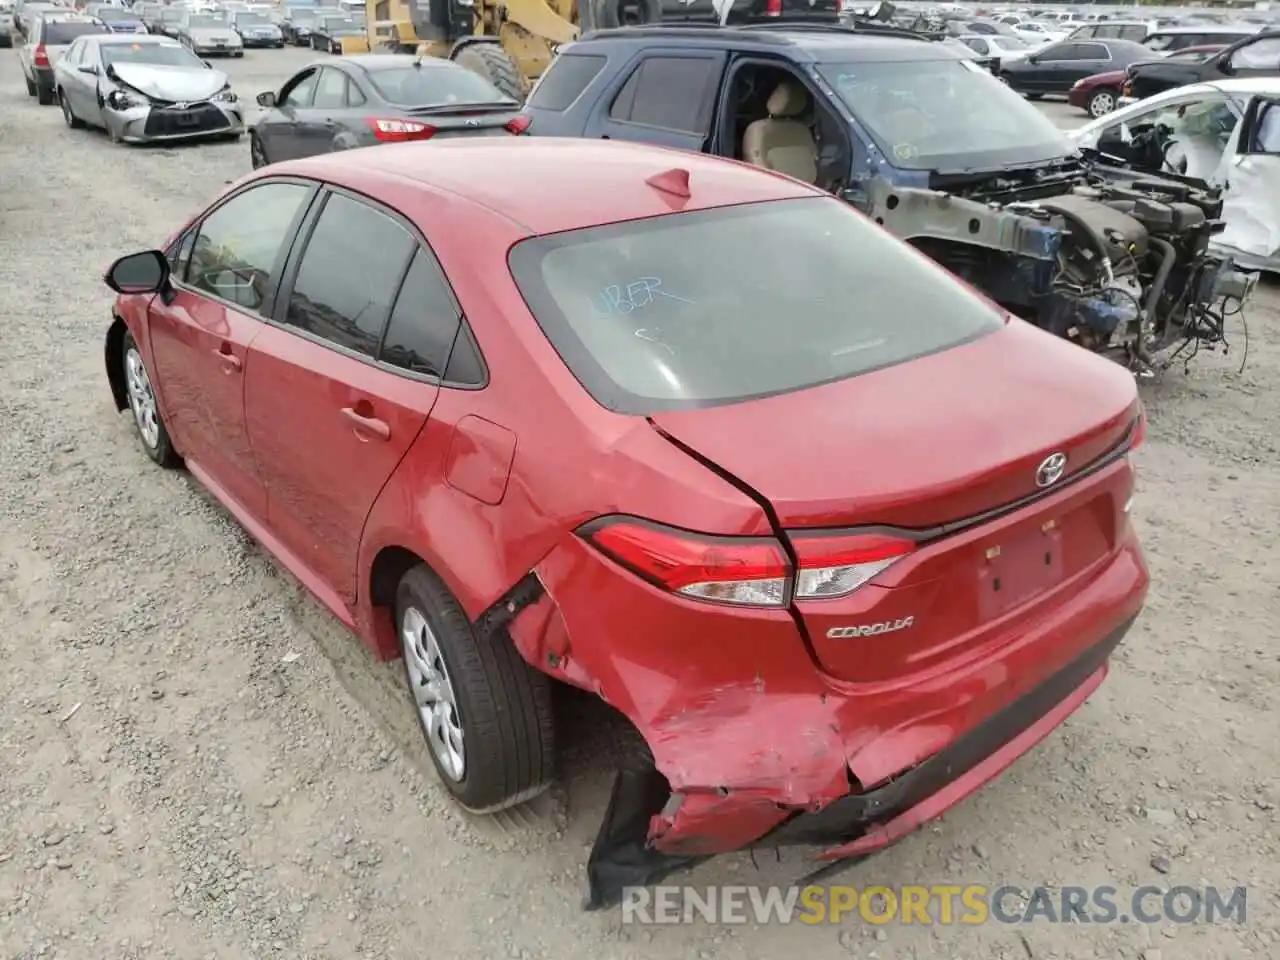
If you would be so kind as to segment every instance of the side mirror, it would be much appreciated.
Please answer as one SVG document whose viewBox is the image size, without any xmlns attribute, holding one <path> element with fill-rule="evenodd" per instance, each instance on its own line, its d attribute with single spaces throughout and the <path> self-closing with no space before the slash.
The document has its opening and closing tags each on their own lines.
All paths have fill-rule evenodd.
<svg viewBox="0 0 1280 960">
<path fill-rule="evenodd" d="M 1218 70 L 1223 74 L 1229 76 L 1233 75 L 1237 72 L 1235 67 L 1231 62 L 1230 58 L 1224 56 L 1219 61 L 1217 65 Z"/>
<path fill-rule="evenodd" d="M 77 68 L 79 72 L 95 76 L 99 75 L 99 70 L 97 66 L 92 64 L 82 64 Z"/>
<path fill-rule="evenodd" d="M 277 103 L 275 91 L 266 91 L 258 95 L 256 99 L 258 104 L 263 107 L 268 108 L 275 107 Z"/>
<path fill-rule="evenodd" d="M 118 294 L 138 294 L 158 292 L 168 284 L 170 272 L 168 261 L 162 252 L 154 249 L 122 257 L 115 261 L 104 276 L 104 281 L 109 288 Z"/>
</svg>

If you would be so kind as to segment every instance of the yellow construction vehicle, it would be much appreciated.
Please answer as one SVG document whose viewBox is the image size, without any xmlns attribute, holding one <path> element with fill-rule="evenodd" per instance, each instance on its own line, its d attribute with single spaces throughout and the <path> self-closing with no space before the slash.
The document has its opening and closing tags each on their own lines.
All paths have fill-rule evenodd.
<svg viewBox="0 0 1280 960">
<path fill-rule="evenodd" d="M 546 71 L 558 46 L 579 37 L 579 0 L 366 0 L 369 43 L 371 49 L 451 59 L 485 77 L 506 95 L 522 101 L 535 80 Z"/>
</svg>

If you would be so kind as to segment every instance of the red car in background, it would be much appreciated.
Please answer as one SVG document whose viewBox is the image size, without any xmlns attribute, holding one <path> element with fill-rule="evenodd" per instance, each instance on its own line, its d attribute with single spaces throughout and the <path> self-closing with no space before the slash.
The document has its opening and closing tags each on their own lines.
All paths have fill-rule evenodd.
<svg viewBox="0 0 1280 960">
<path fill-rule="evenodd" d="M 1127 70 L 1118 70 L 1097 74 L 1077 81 L 1068 91 L 1068 103 L 1082 109 L 1091 117 L 1100 117 L 1115 109 L 1125 84 Z M 1223 49 L 1224 45 L 1205 45 L 1185 48 L 1158 59 L 1200 61 Z"/>
<path fill-rule="evenodd" d="M 825 843 L 829 862 L 866 856 L 947 810 L 1048 735 L 1103 682 L 1111 653 L 1142 609 L 1149 579 L 1130 518 L 1134 450 L 1145 428 L 1133 377 L 1119 366 L 1011 317 L 843 202 L 817 189 L 745 164 L 640 144 L 560 139 L 473 138 L 327 155 L 263 168 L 231 187 L 166 246 L 117 260 L 106 279 L 118 295 L 104 350 L 114 404 L 132 412 L 145 453 L 162 466 L 184 466 L 341 621 L 384 659 L 400 657 L 441 782 L 465 808 L 492 811 L 537 794 L 553 777 L 552 680 L 599 695 L 631 722 L 650 748 L 643 767 L 621 773 L 588 867 L 593 906 L 707 855 L 754 845 Z"/>
</svg>

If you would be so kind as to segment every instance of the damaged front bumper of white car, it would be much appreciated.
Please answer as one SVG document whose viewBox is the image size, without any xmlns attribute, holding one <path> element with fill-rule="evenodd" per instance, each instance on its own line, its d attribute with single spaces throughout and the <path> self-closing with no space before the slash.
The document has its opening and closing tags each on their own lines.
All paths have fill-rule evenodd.
<svg viewBox="0 0 1280 960">
<path fill-rule="evenodd" d="M 234 93 L 224 90 L 209 99 L 190 102 L 171 102 L 153 101 L 136 93 L 118 90 L 109 95 L 103 107 L 103 119 L 108 132 L 115 141 L 136 144 L 177 141 L 219 136 L 236 137 L 244 132 L 245 127 L 242 107 Z"/>
</svg>

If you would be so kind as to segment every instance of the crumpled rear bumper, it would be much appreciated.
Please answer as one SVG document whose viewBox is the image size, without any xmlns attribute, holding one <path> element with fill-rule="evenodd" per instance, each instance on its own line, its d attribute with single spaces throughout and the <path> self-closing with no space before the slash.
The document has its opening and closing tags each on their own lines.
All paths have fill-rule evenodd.
<svg viewBox="0 0 1280 960">
<path fill-rule="evenodd" d="M 671 873 L 703 860 L 715 850 L 800 845 L 832 845 L 817 858 L 824 861 L 859 860 L 893 843 L 938 816 L 995 777 L 1051 733 L 1095 691 L 1107 674 L 1109 657 L 1134 622 L 1130 619 L 1064 668 L 921 763 L 876 789 L 850 794 L 812 812 L 789 810 L 765 798 L 722 793 L 690 795 L 671 794 L 657 771 L 620 773 L 588 866 L 589 909 L 618 903 L 625 887 L 655 883 Z M 646 823 L 645 810 L 666 797 L 666 805 Z"/>
</svg>

